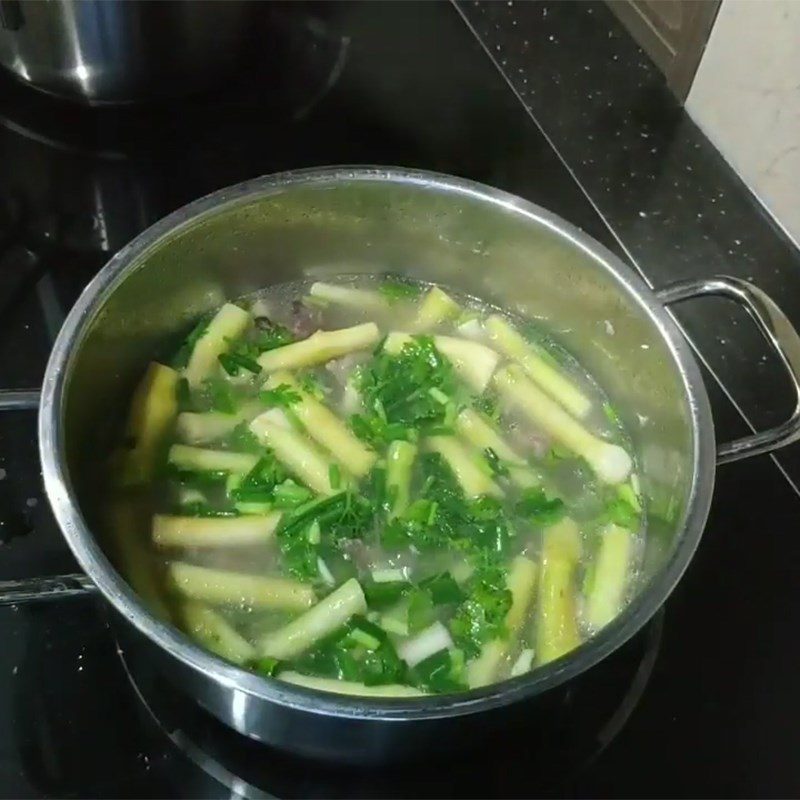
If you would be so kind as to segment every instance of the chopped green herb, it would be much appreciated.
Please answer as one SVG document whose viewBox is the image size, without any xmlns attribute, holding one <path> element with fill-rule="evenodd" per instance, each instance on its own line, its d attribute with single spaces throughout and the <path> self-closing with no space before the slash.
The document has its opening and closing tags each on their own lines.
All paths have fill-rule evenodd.
<svg viewBox="0 0 800 800">
<path fill-rule="evenodd" d="M 286 513 L 277 532 L 277 536 L 286 569 L 299 579 L 315 579 L 318 575 L 318 546 L 336 545 L 344 540 L 362 537 L 372 524 L 375 507 L 363 497 L 345 491 L 333 496 L 310 501 Z M 320 539 L 319 543 L 310 542 L 307 536 L 308 527 L 316 522 L 320 527 Z"/>
<path fill-rule="evenodd" d="M 261 454 L 265 449 L 259 442 L 255 435 L 251 431 L 247 422 L 242 422 L 234 428 L 232 432 L 227 436 L 225 440 L 230 449 L 239 452 L 245 452 Z"/>
<path fill-rule="evenodd" d="M 515 507 L 515 511 L 519 516 L 536 525 L 545 526 L 553 525 L 565 516 L 566 510 L 563 501 L 559 498 L 549 498 L 543 489 L 539 487 L 533 487 L 524 490 Z"/>
<path fill-rule="evenodd" d="M 388 607 L 399 601 L 412 587 L 411 583 L 404 581 L 376 582 L 374 581 L 363 581 L 362 586 L 367 602 L 370 608 L 380 610 Z"/>
<path fill-rule="evenodd" d="M 431 593 L 427 590 L 420 588 L 413 588 L 408 595 L 408 609 L 407 616 L 409 633 L 414 633 L 418 632 L 426 628 L 435 621 L 436 616 Z"/>
<path fill-rule="evenodd" d="M 329 468 L 329 480 L 331 487 L 334 491 L 338 490 L 341 486 L 341 472 L 338 464 L 331 464 Z"/>
<path fill-rule="evenodd" d="M 233 352 L 221 354 L 217 357 L 223 369 L 230 375 L 235 376 L 239 374 L 240 369 L 246 370 L 254 374 L 259 374 L 262 370 L 261 366 L 253 359 L 248 356 Z"/>
<path fill-rule="evenodd" d="M 408 439 L 410 430 L 421 432 L 445 423 L 447 408 L 439 399 L 443 396 L 449 398 L 459 396 L 463 393 L 450 363 L 438 353 L 431 337 L 417 336 L 406 343 L 399 354 L 390 354 L 383 350 L 377 352 L 371 363 L 362 370 L 358 386 L 366 412 L 354 423 L 354 432 L 374 444 L 386 444 L 393 439 Z"/>
<path fill-rule="evenodd" d="M 602 407 L 605 415 L 609 422 L 617 428 L 621 427 L 621 420 L 617 411 L 609 402 L 605 402 Z"/>
<path fill-rule="evenodd" d="M 633 530 L 638 529 L 640 522 L 640 513 L 625 497 L 618 495 L 610 497 L 606 502 L 600 520 L 602 522 L 609 522 Z"/>
<path fill-rule="evenodd" d="M 304 672 L 345 680 L 361 682 L 367 685 L 402 683 L 406 680 L 406 666 L 399 657 L 391 642 L 382 630 L 362 617 L 356 617 L 343 629 L 330 636 L 291 664 L 292 668 Z"/>
<path fill-rule="evenodd" d="M 194 407 L 192 400 L 192 395 L 188 380 L 186 378 L 182 378 L 177 382 L 176 393 L 177 402 L 179 411 L 192 411 Z"/>
<path fill-rule="evenodd" d="M 172 361 L 171 366 L 176 369 L 182 369 L 187 365 L 196 344 L 202 336 L 206 333 L 209 323 L 214 316 L 214 312 L 210 312 L 203 315 L 198 322 L 185 339 Z"/>
<path fill-rule="evenodd" d="M 409 671 L 409 677 L 412 683 L 422 689 L 435 692 L 451 692 L 464 691 L 468 688 L 464 673 L 464 664 L 463 653 L 457 650 L 453 651 L 443 650 L 422 661 Z"/>
<path fill-rule="evenodd" d="M 274 500 L 274 487 L 288 478 L 287 473 L 271 453 L 267 451 L 248 474 L 231 489 L 230 493 L 233 499 L 245 502 L 268 502 Z"/>
<path fill-rule="evenodd" d="M 212 377 L 204 380 L 202 384 L 201 394 L 205 401 L 204 405 L 208 407 L 208 410 L 212 410 L 230 414 L 235 413 L 237 409 L 237 401 L 232 386 L 227 380 L 216 377 Z"/>
<path fill-rule="evenodd" d="M 267 656 L 263 656 L 255 660 L 251 665 L 251 669 L 261 674 L 268 676 L 275 676 L 283 665 L 278 659 L 272 658 Z"/>
<path fill-rule="evenodd" d="M 640 513 L 642 509 L 639 498 L 631 483 L 620 484 L 618 488 L 618 493 L 619 497 L 629 504 L 637 513 Z"/>
<path fill-rule="evenodd" d="M 563 460 L 573 459 L 575 456 L 571 451 L 558 444 L 553 444 L 545 455 L 544 458 L 545 463 L 549 464 L 553 464 Z"/>
<path fill-rule="evenodd" d="M 426 590 L 430 595 L 434 605 L 440 605 L 461 602 L 466 596 L 458 584 L 449 572 L 444 572 L 432 576 L 421 581 L 420 588 Z"/>
<path fill-rule="evenodd" d="M 386 299 L 390 303 L 395 303 L 404 300 L 409 300 L 418 297 L 421 292 L 421 287 L 415 284 L 403 282 L 395 279 L 388 279 L 383 281 L 379 287 L 379 291 Z"/>
<path fill-rule="evenodd" d="M 486 564 L 475 571 L 468 584 L 468 597 L 458 608 L 450 623 L 450 629 L 455 641 L 468 657 L 476 656 L 480 651 L 482 645 L 491 640 L 505 635 L 505 618 L 511 604 L 511 593 L 506 585 L 505 570 L 494 564 Z"/>
<path fill-rule="evenodd" d="M 326 394 L 325 386 L 319 378 L 311 373 L 306 373 L 299 381 L 300 386 L 304 392 L 319 401 L 325 400 Z"/>
<path fill-rule="evenodd" d="M 269 406 L 287 408 L 296 403 L 300 402 L 302 398 L 298 393 L 287 384 L 281 384 L 272 389 L 260 391 L 258 395 L 260 401 Z"/>
<path fill-rule="evenodd" d="M 500 419 L 500 410 L 499 399 L 495 393 L 487 390 L 473 401 L 475 408 L 486 416 L 492 422 L 497 423 Z"/>
<path fill-rule="evenodd" d="M 313 493 L 308 489 L 296 483 L 289 478 L 275 487 L 273 494 L 275 507 L 281 509 L 292 509 L 302 505 L 312 499 Z"/>
<path fill-rule="evenodd" d="M 259 318 L 256 321 L 257 330 L 254 338 L 254 345 L 259 354 L 292 343 L 295 339 L 291 332 L 285 327 L 277 323 L 268 322 L 264 326 L 259 325 Z"/>
<path fill-rule="evenodd" d="M 508 476 L 509 472 L 508 469 L 501 461 L 494 450 L 491 448 L 486 448 L 483 452 L 485 459 L 489 466 L 493 475 L 500 477 Z"/>
</svg>

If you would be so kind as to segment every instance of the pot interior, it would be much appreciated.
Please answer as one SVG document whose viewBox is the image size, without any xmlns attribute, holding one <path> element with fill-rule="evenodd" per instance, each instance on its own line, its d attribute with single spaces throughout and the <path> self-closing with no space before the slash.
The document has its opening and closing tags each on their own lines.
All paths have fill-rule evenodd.
<svg viewBox="0 0 800 800">
<path fill-rule="evenodd" d="M 596 378 L 619 411 L 633 442 L 648 519 L 646 547 L 636 592 L 653 594 L 638 625 L 658 607 L 688 561 L 704 522 L 713 466 L 699 482 L 697 465 L 712 462 L 707 400 L 695 364 L 675 327 L 644 284 L 591 239 L 543 211 L 507 195 L 472 184 L 419 173 L 329 170 L 259 181 L 201 200 L 146 232 L 112 262 L 92 304 L 78 325 L 67 366 L 62 412 L 67 471 L 81 511 L 98 538 L 105 542 L 101 488 L 110 453 L 133 389 L 149 359 L 169 356 L 200 314 L 225 301 L 274 283 L 306 276 L 394 272 L 450 286 L 541 322 Z M 706 487 L 698 501 L 695 486 Z M 708 429 L 696 436 L 699 424 Z"/>
</svg>

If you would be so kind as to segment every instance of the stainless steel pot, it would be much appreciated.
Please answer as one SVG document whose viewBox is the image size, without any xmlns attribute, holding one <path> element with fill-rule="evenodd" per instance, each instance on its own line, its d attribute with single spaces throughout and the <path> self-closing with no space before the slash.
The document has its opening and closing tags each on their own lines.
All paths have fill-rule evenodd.
<svg viewBox="0 0 800 800">
<path fill-rule="evenodd" d="M 46 491 L 70 548 L 124 623 L 125 636 L 150 649 L 166 675 L 226 723 L 248 736 L 307 755 L 363 761 L 402 757 L 479 740 L 556 687 L 594 665 L 634 634 L 662 604 L 688 564 L 702 533 L 711 499 L 716 462 L 765 452 L 799 438 L 800 409 L 782 427 L 716 448 L 709 403 L 695 359 L 665 305 L 691 297 L 721 293 L 744 304 L 775 347 L 799 390 L 800 339 L 777 307 L 757 288 L 731 277 L 677 285 L 656 293 L 607 250 L 565 221 L 517 197 L 461 179 L 401 169 L 331 168 L 287 173 L 246 182 L 194 202 L 147 229 L 113 258 L 78 299 L 57 340 L 45 375 L 39 425 L 40 447 Z M 624 418 L 634 442 L 643 492 L 649 508 L 648 535 L 636 596 L 622 615 L 576 651 L 526 676 L 465 694 L 410 700 L 367 700 L 323 694 L 245 672 L 203 651 L 145 607 L 105 555 L 100 490 L 108 452 L 131 391 L 148 359 L 171 350 L 196 317 L 221 301 L 272 283 L 302 276 L 389 270 L 440 282 L 545 321 L 603 385 Z"/>
<path fill-rule="evenodd" d="M 241 54 L 243 43 L 247 41 L 251 16 L 260 5 L 239 0 L 209 0 L 205 2 L 164 2 L 88 0 L 0 0 L 0 63 L 25 82 L 43 91 L 93 104 L 120 103 L 180 95 L 203 89 L 224 78 Z"/>
</svg>

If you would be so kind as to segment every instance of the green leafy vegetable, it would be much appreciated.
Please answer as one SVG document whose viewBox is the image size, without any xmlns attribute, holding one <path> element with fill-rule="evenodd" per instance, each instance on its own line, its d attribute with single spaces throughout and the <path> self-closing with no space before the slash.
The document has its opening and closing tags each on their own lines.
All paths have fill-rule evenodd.
<svg viewBox="0 0 800 800">
<path fill-rule="evenodd" d="M 474 399 L 473 403 L 476 409 L 484 414 L 492 422 L 497 423 L 500 419 L 501 414 L 500 411 L 499 399 L 494 392 L 487 390 L 481 395 Z"/>
<path fill-rule="evenodd" d="M 602 407 L 605 415 L 609 422 L 617 428 L 621 427 L 621 421 L 618 413 L 614 407 L 609 402 L 605 402 Z"/>
<path fill-rule="evenodd" d="M 505 635 L 505 618 L 511 605 L 512 599 L 511 593 L 506 585 L 506 572 L 498 564 L 487 563 L 475 571 L 469 582 L 467 599 L 459 606 L 450 622 L 450 630 L 455 641 L 469 658 L 478 655 L 482 645 L 491 640 Z"/>
<path fill-rule="evenodd" d="M 557 444 L 553 444 L 543 458 L 546 464 L 554 464 L 564 460 L 574 459 L 575 455 L 569 450 Z"/>
<path fill-rule="evenodd" d="M 251 669 L 261 674 L 268 676 L 275 676 L 283 666 L 283 663 L 272 657 L 265 656 L 257 659 L 250 665 Z"/>
<path fill-rule="evenodd" d="M 462 394 L 452 366 L 436 349 L 431 337 L 417 336 L 406 343 L 399 354 L 390 354 L 381 349 L 362 370 L 357 384 L 366 410 L 354 424 L 354 431 L 372 444 L 386 444 L 394 439 L 409 439 L 414 431 L 421 433 L 445 424 L 449 406 L 441 402 L 442 395 L 449 398 Z"/>
<path fill-rule="evenodd" d="M 230 449 L 239 452 L 255 453 L 259 454 L 263 452 L 264 448 L 255 436 L 251 431 L 247 422 L 242 422 L 234 428 L 232 432 L 227 436 L 225 440 Z"/>
<path fill-rule="evenodd" d="M 436 617 L 433 600 L 429 591 L 421 588 L 416 588 L 411 590 L 408 596 L 408 609 L 407 613 L 408 629 L 410 633 L 415 633 L 425 629 L 434 622 Z"/>
<path fill-rule="evenodd" d="M 509 473 L 508 469 L 501 461 L 495 452 L 492 448 L 486 448 L 483 454 L 493 474 L 499 477 L 507 476 Z"/>
<path fill-rule="evenodd" d="M 289 572 L 300 579 L 315 579 L 319 574 L 318 560 L 320 546 L 337 545 L 344 540 L 361 537 L 371 527 L 374 515 L 374 505 L 361 496 L 345 492 L 305 503 L 286 515 L 277 532 L 277 538 L 281 549 L 284 565 Z M 318 542 L 310 541 L 308 531 L 311 525 L 318 525 L 320 534 Z"/>
<path fill-rule="evenodd" d="M 499 556 L 506 552 L 513 532 L 500 502 L 494 498 L 484 497 L 469 499 L 465 498 L 452 471 L 439 454 L 429 453 L 419 459 L 425 481 L 416 494 L 418 498 L 401 514 L 385 526 L 382 533 L 382 541 L 385 546 L 398 548 L 412 545 L 420 551 L 442 548 L 456 549 L 468 555 L 489 552 Z"/>
<path fill-rule="evenodd" d="M 409 671 L 409 679 L 416 686 L 427 691 L 440 692 L 447 692 L 464 691 L 468 688 L 465 675 L 463 652 L 456 650 L 443 650 L 422 661 Z"/>
<path fill-rule="evenodd" d="M 397 603 L 412 587 L 411 583 L 404 581 L 377 582 L 373 581 L 362 581 L 362 586 L 368 605 L 372 609 L 381 610 Z"/>
<path fill-rule="evenodd" d="M 367 443 L 374 446 L 384 445 L 396 439 L 402 440 L 415 441 L 417 436 L 415 431 L 400 423 L 388 423 L 380 414 L 354 414 L 349 421 L 350 427 L 358 438 Z"/>
<path fill-rule="evenodd" d="M 325 386 L 318 377 L 311 373 L 307 373 L 300 378 L 299 384 L 303 391 L 314 398 L 319 401 L 324 401 L 327 393 Z"/>
<path fill-rule="evenodd" d="M 232 498 L 238 501 L 249 502 L 260 502 L 273 500 L 275 487 L 288 479 L 288 474 L 269 450 L 260 459 L 249 473 L 230 492 Z"/>
<path fill-rule="evenodd" d="M 626 499 L 618 494 L 611 497 L 606 501 L 601 517 L 601 522 L 609 522 L 631 530 L 638 529 L 640 522 L 640 512 Z"/>
<path fill-rule="evenodd" d="M 420 588 L 429 592 L 433 603 L 439 605 L 461 602 L 465 596 L 459 585 L 449 572 L 442 572 L 427 578 L 420 582 Z"/>
<path fill-rule="evenodd" d="M 275 487 L 273 494 L 274 503 L 276 508 L 281 509 L 293 509 L 306 503 L 312 499 L 313 493 L 308 489 L 296 483 L 292 479 L 287 479 Z"/>
<path fill-rule="evenodd" d="M 256 332 L 254 337 L 253 344 L 259 354 L 292 343 L 295 339 L 291 332 L 285 327 L 277 323 L 272 322 L 265 318 L 256 318 Z"/>
<path fill-rule="evenodd" d="M 407 668 L 384 631 L 361 616 L 356 616 L 341 630 L 326 639 L 292 663 L 292 668 L 326 677 L 359 682 L 369 685 L 393 684 L 406 682 Z"/>
<path fill-rule="evenodd" d="M 202 336 L 206 333 L 209 323 L 213 317 L 215 312 L 213 311 L 203 315 L 195 326 L 190 332 L 180 347 L 172 361 L 171 366 L 176 369 L 182 369 L 187 365 L 196 344 Z"/>
<path fill-rule="evenodd" d="M 299 393 L 287 384 L 281 384 L 272 389 L 260 391 L 258 395 L 260 401 L 269 406 L 290 408 L 293 404 L 300 402 L 302 398 Z"/>
<path fill-rule="evenodd" d="M 403 282 L 396 279 L 388 279 L 383 281 L 379 287 L 379 292 L 391 303 L 393 303 L 418 297 L 421 292 L 421 288 L 417 284 Z"/>
<path fill-rule="evenodd" d="M 543 489 L 539 487 L 533 487 L 524 490 L 520 498 L 515 505 L 515 511 L 519 516 L 536 525 L 547 526 L 554 524 L 564 517 L 566 513 L 566 509 L 562 500 L 558 498 L 549 498 Z"/>
<path fill-rule="evenodd" d="M 238 403 L 232 386 L 227 380 L 216 377 L 204 379 L 200 392 L 201 397 L 206 410 L 213 410 L 231 414 L 236 412 Z"/>
<path fill-rule="evenodd" d="M 261 366 L 253 359 L 246 355 L 234 352 L 219 354 L 218 359 L 223 368 L 229 375 L 234 376 L 239 374 L 240 369 L 244 369 L 254 374 L 259 374 L 262 370 Z"/>
</svg>

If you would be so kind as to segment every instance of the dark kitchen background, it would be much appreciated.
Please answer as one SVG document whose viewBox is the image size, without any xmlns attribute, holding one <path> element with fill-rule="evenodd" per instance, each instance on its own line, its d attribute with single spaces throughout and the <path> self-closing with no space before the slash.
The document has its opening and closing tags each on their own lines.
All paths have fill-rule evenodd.
<svg viewBox="0 0 800 800">
<path fill-rule="evenodd" d="M 653 287 L 721 273 L 749 278 L 770 293 L 800 326 L 800 255 L 780 226 L 683 108 L 715 20 L 718 3 L 627 3 L 516 2 L 254 3 L 255 20 L 242 41 L 242 56 L 218 82 L 191 96 L 94 109 L 34 91 L 7 72 L 0 73 L 0 390 L 0 773 L 0 795 L 8 797 L 687 796 L 797 795 L 800 791 L 800 693 L 797 689 L 800 558 L 798 533 L 800 446 L 720 468 L 711 517 L 694 562 L 666 605 L 638 637 L 560 693 L 554 719 L 531 719 L 529 737 L 480 743 L 480 757 L 387 770 L 338 769 L 289 759 L 223 729 L 116 646 L 100 599 L 88 591 L 42 496 L 36 441 L 35 401 L 52 341 L 81 289 L 114 252 L 153 221 L 198 196 L 250 177 L 298 167 L 339 163 L 391 164 L 437 170 L 489 183 L 538 203 L 578 225 L 633 265 Z M 795 407 L 790 382 L 746 314 L 721 299 L 684 304 L 677 313 L 705 368 L 720 442 L 782 422 Z"/>
</svg>

